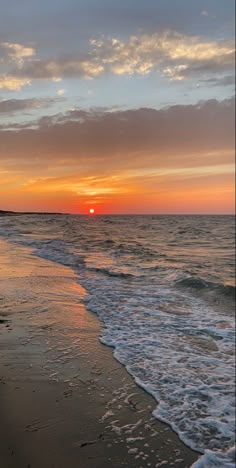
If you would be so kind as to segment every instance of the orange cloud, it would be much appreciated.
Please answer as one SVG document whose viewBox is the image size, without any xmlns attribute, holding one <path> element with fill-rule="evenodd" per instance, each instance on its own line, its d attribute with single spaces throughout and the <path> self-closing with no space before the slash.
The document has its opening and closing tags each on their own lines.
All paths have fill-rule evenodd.
<svg viewBox="0 0 236 468">
<path fill-rule="evenodd" d="M 31 84 L 31 80 L 27 78 L 23 78 L 11 75 L 3 74 L 5 75 L 0 75 L 0 89 L 10 91 L 20 91 L 24 86 L 29 85 Z"/>
</svg>

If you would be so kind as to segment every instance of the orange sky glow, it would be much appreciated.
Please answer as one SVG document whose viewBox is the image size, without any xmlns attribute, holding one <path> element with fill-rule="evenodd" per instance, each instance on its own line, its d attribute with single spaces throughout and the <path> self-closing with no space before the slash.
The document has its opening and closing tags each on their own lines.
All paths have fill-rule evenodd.
<svg viewBox="0 0 236 468">
<path fill-rule="evenodd" d="M 99 18 L 94 2 L 83 3 L 85 20 L 81 20 L 80 1 L 64 0 L 55 8 L 54 2 L 41 1 L 39 7 L 33 2 L 19 2 L 13 0 L 21 13 L 13 18 L 1 11 L 0 70 L 0 210 L 59 212 L 88 214 L 90 208 L 94 208 L 96 214 L 149 213 L 234 213 L 235 119 L 234 94 L 234 2 L 204 0 L 204 9 L 196 2 L 184 0 L 177 2 L 152 0 L 142 3 L 131 0 L 125 3 L 113 2 Z"/>
<path fill-rule="evenodd" d="M 66 177 L 59 182 L 52 179 L 27 180 L 22 184 L 21 177 L 2 177 L 3 183 L 0 189 L 1 200 L 7 200 L 1 204 L 4 209 L 23 211 L 50 211 L 88 214 L 92 206 L 96 214 L 111 213 L 117 214 L 122 213 L 226 213 L 234 213 L 234 177 L 232 173 L 232 168 L 229 164 L 225 169 L 225 174 L 215 174 L 212 168 L 212 174 L 192 170 L 191 176 L 184 177 L 183 174 L 159 176 L 151 178 L 131 177 L 127 174 L 122 174 L 115 180 L 111 177 L 107 177 L 105 181 L 93 176 L 93 183 L 88 182 L 87 178 L 78 178 L 79 184 L 70 182 Z"/>
</svg>

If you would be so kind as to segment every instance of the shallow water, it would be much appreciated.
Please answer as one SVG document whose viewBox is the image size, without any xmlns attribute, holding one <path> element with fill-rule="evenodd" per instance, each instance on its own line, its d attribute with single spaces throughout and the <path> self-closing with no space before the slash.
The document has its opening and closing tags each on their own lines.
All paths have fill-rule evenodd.
<svg viewBox="0 0 236 468">
<path fill-rule="evenodd" d="M 102 342 L 114 347 L 115 357 L 124 364 L 137 382 L 156 398 L 159 403 L 154 413 L 156 417 L 169 423 L 185 443 L 204 454 L 198 463 L 204 467 L 233 467 L 232 454 L 227 452 L 232 446 L 234 438 L 234 316 L 234 218 L 230 216 L 97 216 L 93 217 L 65 215 L 23 215 L 0 218 L 0 234 L 11 241 L 32 247 L 37 255 L 70 266 L 77 273 L 79 282 L 85 287 L 87 294 L 84 299 L 88 308 L 96 313 L 104 323 Z"/>
</svg>

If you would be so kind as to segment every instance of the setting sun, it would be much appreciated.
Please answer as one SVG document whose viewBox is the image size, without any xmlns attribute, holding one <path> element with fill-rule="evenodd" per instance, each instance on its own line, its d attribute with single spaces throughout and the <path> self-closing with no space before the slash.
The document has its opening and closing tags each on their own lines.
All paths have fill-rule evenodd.
<svg viewBox="0 0 236 468">
<path fill-rule="evenodd" d="M 94 214 L 95 210 L 92 208 L 89 210 L 90 214 Z"/>
</svg>

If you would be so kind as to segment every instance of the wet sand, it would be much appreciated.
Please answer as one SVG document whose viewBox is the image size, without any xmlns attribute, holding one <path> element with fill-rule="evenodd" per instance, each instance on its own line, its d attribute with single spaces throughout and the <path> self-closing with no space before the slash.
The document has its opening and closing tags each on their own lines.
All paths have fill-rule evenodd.
<svg viewBox="0 0 236 468">
<path fill-rule="evenodd" d="M 124 368 L 113 357 L 111 349 L 101 344 L 98 339 L 102 327 L 96 316 L 85 309 L 83 301 L 87 292 L 78 284 L 79 278 L 68 268 L 33 256 L 29 249 L 0 241 L 0 442 L 0 468 L 75 468 L 165 467 L 188 468 L 200 455 L 186 447 L 169 427 L 153 418 L 151 414 L 156 405 L 155 401 L 135 384 Z"/>
</svg>

